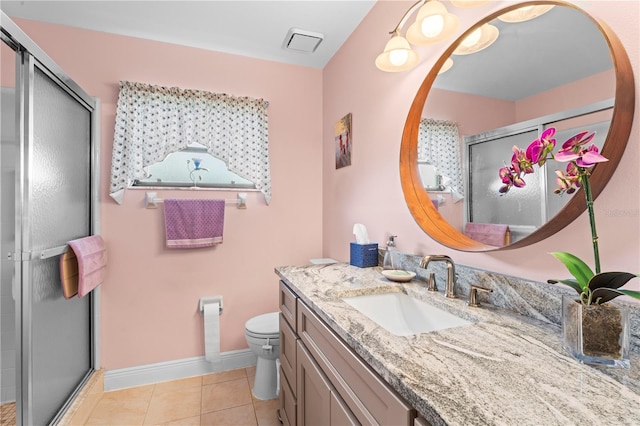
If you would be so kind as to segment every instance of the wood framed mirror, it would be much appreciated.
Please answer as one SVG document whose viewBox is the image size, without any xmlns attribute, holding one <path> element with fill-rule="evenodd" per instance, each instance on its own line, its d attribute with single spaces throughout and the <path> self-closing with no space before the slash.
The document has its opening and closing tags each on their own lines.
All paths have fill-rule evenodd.
<svg viewBox="0 0 640 426">
<path fill-rule="evenodd" d="M 488 16 L 466 31 L 455 41 L 449 47 L 437 61 L 421 85 L 411 106 L 403 131 L 400 156 L 400 167 L 401 181 L 405 200 L 410 211 L 419 226 L 431 237 L 438 242 L 450 248 L 463 251 L 493 251 L 520 248 L 540 241 L 554 234 L 569 224 L 587 209 L 582 189 L 573 195 L 559 211 L 545 222 L 536 227 L 534 231 L 516 241 L 501 247 L 487 244 L 470 238 L 463 233 L 459 226 L 453 224 L 440 214 L 422 181 L 419 168 L 418 147 L 418 137 L 424 108 L 442 67 L 462 41 L 476 29 L 486 23 L 492 22 L 505 13 L 528 6 L 537 5 L 553 5 L 557 8 L 566 8 L 585 17 L 598 31 L 609 50 L 615 80 L 611 102 L 613 106 L 611 117 L 601 154 L 610 160 L 595 166 L 590 179 L 594 200 L 600 194 L 615 171 L 624 152 L 630 133 L 634 111 L 635 97 L 634 80 L 631 65 L 622 43 L 606 24 L 591 16 L 576 5 L 560 1 L 532 1 L 511 5 Z M 537 53 L 540 57 L 540 61 L 545 61 L 545 48 L 541 48 Z M 511 150 L 503 153 L 502 159 L 509 162 L 511 155 Z M 557 144 L 561 145 L 565 139 L 558 139 Z M 495 177 L 499 183 L 498 171 L 496 168 Z M 547 63 L 547 67 L 553 67 L 554 63 Z M 590 61 L 587 56 L 583 61 Z"/>
</svg>

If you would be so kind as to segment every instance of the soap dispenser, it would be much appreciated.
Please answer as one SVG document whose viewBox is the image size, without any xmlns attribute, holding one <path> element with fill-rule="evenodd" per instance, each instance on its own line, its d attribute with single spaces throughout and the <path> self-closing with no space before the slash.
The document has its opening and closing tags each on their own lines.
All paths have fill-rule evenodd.
<svg viewBox="0 0 640 426">
<path fill-rule="evenodd" d="M 396 261 L 394 258 L 396 257 L 394 253 L 396 250 L 396 245 L 395 241 L 396 235 L 391 235 L 388 240 L 383 261 L 383 269 L 387 269 L 389 270 L 396 269 L 395 265 Z"/>
</svg>

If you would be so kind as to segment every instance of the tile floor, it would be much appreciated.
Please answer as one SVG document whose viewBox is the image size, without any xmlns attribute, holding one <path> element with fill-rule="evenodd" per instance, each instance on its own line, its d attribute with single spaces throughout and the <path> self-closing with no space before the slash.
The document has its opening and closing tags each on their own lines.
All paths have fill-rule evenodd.
<svg viewBox="0 0 640 426">
<path fill-rule="evenodd" d="M 127 425 L 165 425 L 198 426 L 202 425 L 279 426 L 276 410 L 279 406 L 279 399 L 264 401 L 254 398 L 251 393 L 255 371 L 255 367 L 251 367 L 167 382 L 108 392 L 105 392 L 89 416 L 86 425 Z"/>
<path fill-rule="evenodd" d="M 276 411 L 279 407 L 279 399 L 264 401 L 254 398 L 251 393 L 256 367 L 250 367 L 155 384 L 113 391 L 105 392 L 91 413 L 85 425 L 131 426 L 136 425 L 169 425 L 192 426 L 208 425 L 241 426 L 280 426 Z M 1 425 L 15 425 L 15 403 L 2 405 Z"/>
<path fill-rule="evenodd" d="M 0 425 L 4 426 L 5 425 L 16 425 L 16 406 L 15 402 L 11 403 L 7 403 L 0 405 Z"/>
</svg>

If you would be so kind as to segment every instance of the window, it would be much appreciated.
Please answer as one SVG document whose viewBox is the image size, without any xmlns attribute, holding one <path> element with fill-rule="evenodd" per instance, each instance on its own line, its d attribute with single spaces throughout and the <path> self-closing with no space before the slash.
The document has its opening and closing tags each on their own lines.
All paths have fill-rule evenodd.
<svg viewBox="0 0 640 426">
<path fill-rule="evenodd" d="M 203 145 L 196 143 L 191 143 L 187 148 L 168 155 L 164 160 L 148 167 L 149 178 L 135 179 L 133 186 L 181 187 L 226 188 L 241 189 L 255 189 L 254 183 L 228 170 L 224 162 L 209 154 Z"/>
<path fill-rule="evenodd" d="M 110 196 L 121 205 L 125 189 L 135 186 L 190 186 L 231 187 L 242 189 L 255 188 L 263 193 L 268 205 L 271 198 L 270 169 L 269 163 L 267 102 L 263 100 L 195 90 L 162 87 L 139 83 L 122 81 L 119 92 L 112 155 Z"/>
</svg>

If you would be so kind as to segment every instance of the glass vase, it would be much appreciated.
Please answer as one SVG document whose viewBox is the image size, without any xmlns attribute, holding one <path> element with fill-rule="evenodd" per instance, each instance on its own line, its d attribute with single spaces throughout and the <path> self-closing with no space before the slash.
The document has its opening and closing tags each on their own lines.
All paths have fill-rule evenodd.
<svg viewBox="0 0 640 426">
<path fill-rule="evenodd" d="M 583 305 L 576 295 L 562 295 L 562 334 L 565 347 L 579 361 L 588 364 L 593 364 L 621 368 L 630 368 L 629 355 L 630 329 L 629 314 L 628 307 L 609 304 L 597 305 Z"/>
</svg>

